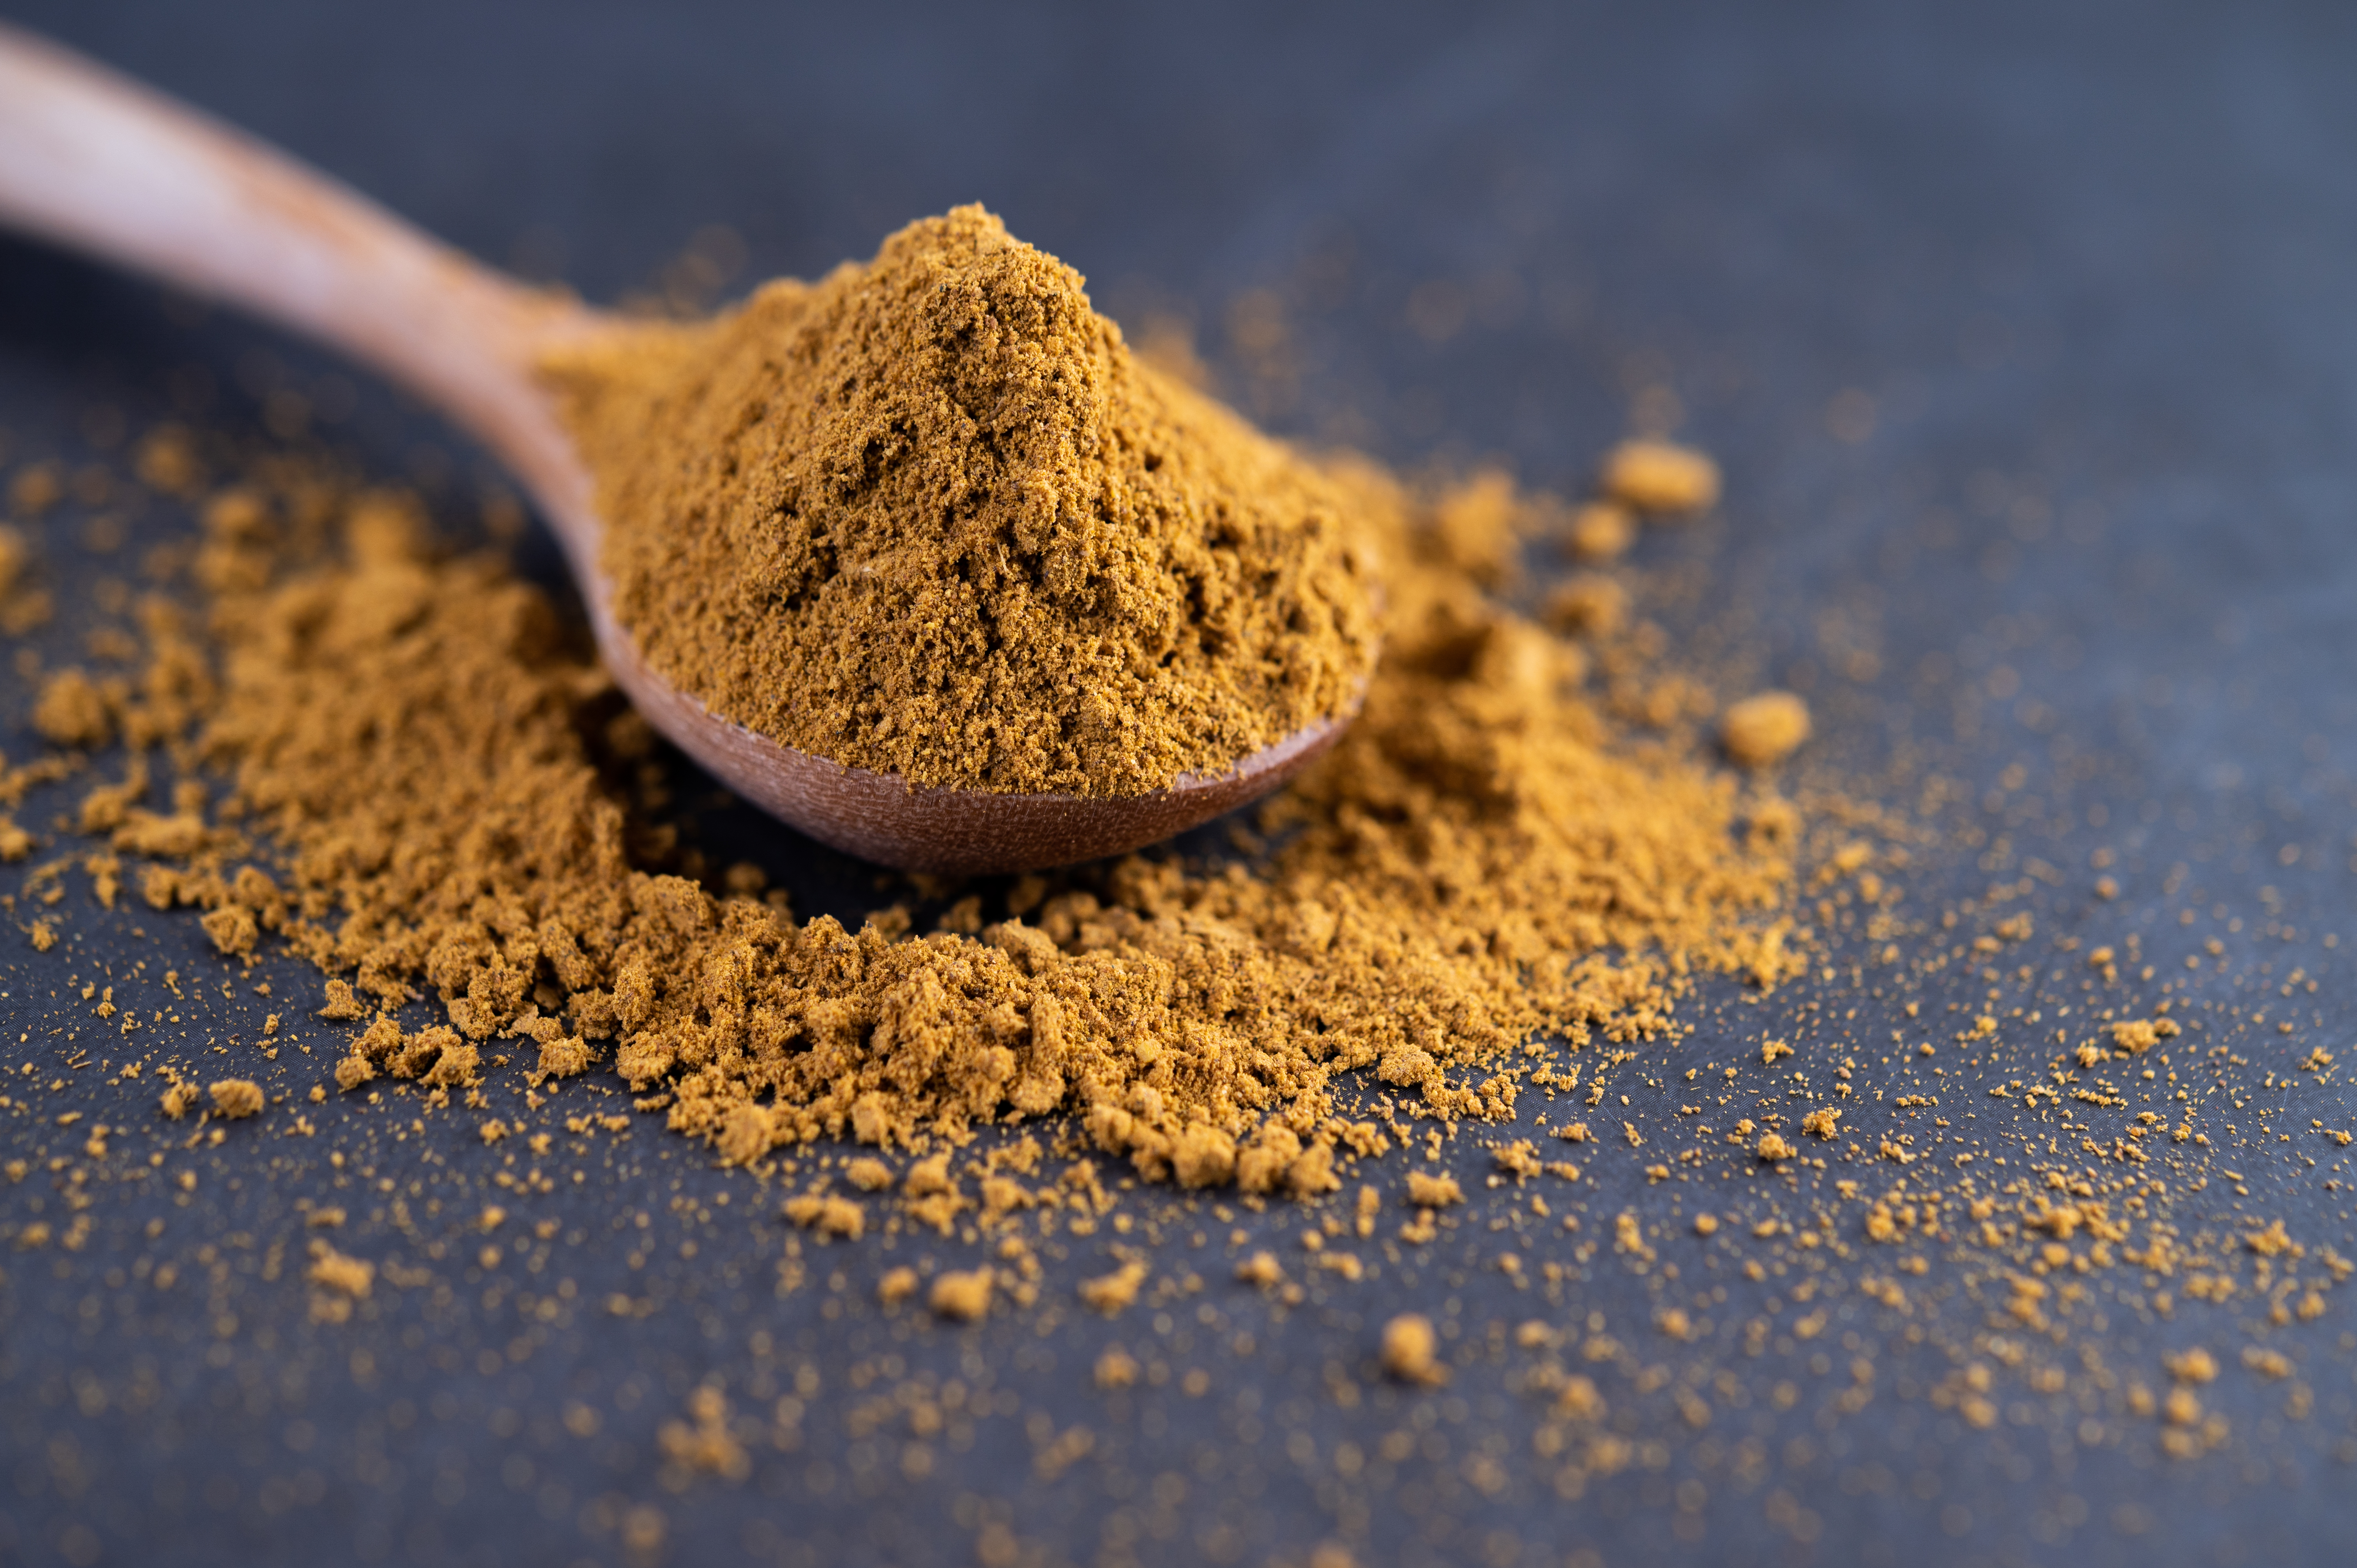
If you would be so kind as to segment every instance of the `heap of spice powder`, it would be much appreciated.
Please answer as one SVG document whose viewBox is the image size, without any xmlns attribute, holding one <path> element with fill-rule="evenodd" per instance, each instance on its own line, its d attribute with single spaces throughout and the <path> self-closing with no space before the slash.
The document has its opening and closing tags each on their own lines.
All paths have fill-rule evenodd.
<svg viewBox="0 0 2357 1568">
<path fill-rule="evenodd" d="M 695 326 L 653 326 L 551 362 L 564 413 L 594 471 L 614 612 L 655 670 L 712 710 L 797 749 L 925 785 L 1004 792 L 1143 794 L 1232 764 L 1357 703 L 1377 650 L 1369 530 L 1351 526 L 1337 487 L 1221 406 L 1133 357 L 1117 327 L 1092 309 L 1080 274 L 971 206 L 904 228 L 866 265 L 847 263 L 819 282 L 773 281 L 730 316 Z"/>
<path fill-rule="evenodd" d="M 963 1143 L 986 1123 L 1046 1122 L 1062 1146 L 1124 1155 L 1146 1177 L 1307 1195 L 1332 1188 L 1348 1159 L 1389 1146 L 1373 1124 L 1343 1114 L 1362 1087 L 1444 1117 L 1507 1117 L 1528 1063 L 1517 1052 L 1543 1035 L 1569 1048 L 1663 1036 L 1676 995 L 1702 971 L 1771 983 L 1790 972 L 1796 811 L 1759 781 L 1717 766 L 1697 733 L 1626 734 L 1598 691 L 1642 682 L 1661 634 L 1633 618 L 1563 635 L 1515 612 L 1495 594 L 1530 528 L 1563 510 L 1492 478 L 1427 496 L 1362 460 L 1336 460 L 1320 478 L 1392 564 L 1383 659 L 1349 736 L 1261 817 L 1275 845 L 1257 861 L 1205 866 L 1150 854 L 954 897 L 935 932 L 794 918 L 781 897 L 675 854 L 633 795 L 656 745 L 547 596 L 491 555 L 448 553 L 409 496 L 345 488 L 299 465 L 257 468 L 202 503 L 199 615 L 153 603 L 144 617 L 155 657 L 142 683 L 52 675 L 102 711 L 77 713 L 77 745 L 112 730 L 134 741 L 128 777 L 90 793 L 81 823 L 147 865 L 123 873 L 153 907 L 194 906 L 226 954 L 283 941 L 328 972 L 323 1015 L 352 1026 L 339 1085 L 417 1079 L 431 1098 L 475 1092 L 489 1058 L 530 1042 L 522 1064 L 543 1086 L 603 1064 L 734 1163 L 829 1138 L 915 1151 Z M 184 766 L 168 811 L 151 809 L 146 757 L 163 746 Z"/>
</svg>

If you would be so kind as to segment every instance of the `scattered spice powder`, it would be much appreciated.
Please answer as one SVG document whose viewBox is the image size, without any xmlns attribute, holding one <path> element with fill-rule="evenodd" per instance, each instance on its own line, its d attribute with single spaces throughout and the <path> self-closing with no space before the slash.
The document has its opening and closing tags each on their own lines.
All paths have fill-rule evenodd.
<svg viewBox="0 0 2357 1568">
<path fill-rule="evenodd" d="M 979 1123 L 1068 1115 L 1080 1136 L 1154 1179 L 1309 1195 L 1334 1188 L 1340 1161 L 1386 1143 L 1338 1113 L 1340 1075 L 1362 1069 L 1442 1117 L 1510 1117 L 1517 1083 L 1501 1057 L 1544 1031 L 1570 1046 L 1659 1035 L 1692 975 L 1717 970 L 1770 984 L 1792 972 L 1793 808 L 1710 766 L 1699 745 L 1625 745 L 1583 682 L 1609 634 L 1568 641 L 1516 615 L 1480 585 L 1538 505 L 1505 502 L 1486 480 L 1483 534 L 1469 532 L 1460 490 L 1422 496 L 1364 461 L 1336 460 L 1322 479 L 1392 557 L 1383 659 L 1360 719 L 1332 757 L 1261 814 L 1280 843 L 1262 865 L 1203 870 L 1142 855 L 1008 891 L 1005 918 L 920 937 L 794 918 L 777 902 L 651 869 L 615 771 L 644 759 L 652 742 L 541 595 L 489 557 L 442 553 L 409 498 L 341 489 L 309 470 L 261 471 L 207 502 L 196 571 L 211 599 L 199 623 L 155 608 L 151 674 L 107 710 L 143 736 L 194 732 L 194 755 L 231 783 L 211 816 L 187 792 L 169 814 L 126 804 L 110 837 L 117 853 L 156 857 L 135 882 L 151 906 L 197 905 L 229 951 L 268 934 L 344 982 L 326 1010 L 398 1009 L 422 981 L 449 1020 L 406 1030 L 388 1012 L 361 1030 L 335 1080 L 350 1090 L 382 1076 L 466 1092 L 493 1041 L 529 1039 L 536 1077 L 564 1079 L 608 1058 L 640 1093 L 669 1096 L 670 1124 L 747 1165 L 780 1147 L 845 1136 L 888 1148 L 967 1138 Z M 842 1235 L 843 1211 L 821 1201 L 808 1221 Z"/>
<path fill-rule="evenodd" d="M 1151 1178 L 1310 1196 L 1339 1188 L 1341 1162 L 1396 1146 L 1397 1112 L 1507 1120 L 1523 1081 L 1569 1092 L 1583 1065 L 1516 1048 L 1552 1030 L 1573 1053 L 1664 1036 L 1672 1004 L 1699 971 L 1781 980 L 1812 940 L 1791 924 L 1800 813 L 1758 781 L 1716 769 L 1699 736 L 1622 727 L 1652 704 L 1599 700 L 1591 672 L 1647 678 L 1658 644 L 1610 578 L 1591 578 L 1534 622 L 1500 600 L 1522 538 L 1561 535 L 1559 505 L 1492 477 L 1423 493 L 1356 459 L 1294 459 L 1332 492 L 1387 577 L 1383 659 L 1342 752 L 1261 813 L 1260 859 L 1211 869 L 1149 856 L 967 895 L 931 936 L 883 919 L 854 934 L 667 848 L 631 789 L 653 746 L 547 600 L 488 557 L 450 555 L 407 496 L 358 490 L 304 463 L 263 464 L 206 502 L 196 614 L 156 598 L 140 607 L 151 659 L 136 682 L 59 673 L 56 738 L 120 736 L 131 743 L 122 781 L 93 786 L 81 821 L 109 842 L 89 863 L 95 890 L 130 856 L 147 903 L 199 907 L 225 955 L 280 941 L 329 971 L 321 1018 L 360 1025 L 335 1079 L 349 1090 L 388 1077 L 472 1097 L 493 1041 L 532 1041 L 539 1088 L 610 1058 L 671 1123 L 745 1165 L 792 1145 L 845 1136 L 913 1154 L 885 1229 L 979 1216 L 1010 1267 L 934 1273 L 929 1305 L 952 1321 L 1039 1300 L 1013 1221 L 1035 1197 L 991 1158 L 955 1171 L 946 1153 L 987 1122 L 1049 1121 L 1062 1154 L 1113 1152 Z M 2160 1163 L 2209 1180 L 2212 1140 L 2178 1079 L 2241 1064 L 2222 1047 L 2171 1066 L 2172 1005 L 2119 998 L 2048 1064 L 2078 1105 L 2177 1101 L 2067 1155 L 2034 1123 L 2010 1147 L 2023 1170 L 1987 1176 L 2003 1137 L 1954 1132 L 1931 1089 L 1850 1106 L 1889 1126 L 1842 1147 L 1844 1110 L 1786 1101 L 1852 1095 L 1852 1057 L 1761 1087 L 1758 1111 L 1681 1152 L 1750 1169 L 1765 1216 L 1695 1214 L 1684 1246 L 1727 1254 L 1753 1283 L 1804 1274 L 1744 1331 L 1753 1356 L 1787 1305 L 1795 1342 L 1816 1342 L 1855 1240 L 1871 1244 L 1855 1289 L 1959 1359 L 1991 1354 L 2041 1395 L 2080 1378 L 2038 1346 L 2061 1337 L 2086 1276 L 2121 1271 L 2120 1302 L 2159 1316 L 2265 1297 L 2269 1328 L 2314 1320 L 2355 1265 L 2274 1221 L 2222 1236 L 2172 1222 Z M 2219 1448 L 2228 1428 L 2191 1391 L 2222 1375 L 2214 1356 L 2165 1356 L 2166 1399 L 2132 1380 L 2117 1400 L 2180 1459 Z M 1595 1383 L 1548 1359 L 1560 1341 L 1596 1364 L 1627 1359 L 1591 1310 L 1586 1339 L 1539 1322 L 1517 1337 L 1555 1420 L 1592 1424 L 1607 1409 Z M 1631 508 L 1708 505 L 1715 469 L 1626 447 L 1607 465 L 1605 489 Z M 1780 758 L 1807 736 L 1806 707 L 1776 693 L 1729 708 L 1717 741 L 1747 768 Z M 743 1475 L 725 1400 L 707 1387 L 662 1440 L 678 1470 Z M 1501 1271 L 1543 1277 L 1551 1305 L 1571 1276 L 1543 1243 L 1558 1217 L 1524 1188 Z M 1405 1383 L 1444 1380 L 1432 1321 L 1410 1313 L 1384 1326 L 1377 1362 Z M 2003 1075 L 1996 1006 L 1953 1039 L 1989 1049 L 1987 1092 L 2052 1123 L 2061 1093 Z M 315 1316 L 346 1322 L 374 1268 L 314 1241 Z M 1876 853 L 1857 843 L 1828 857 L 1812 885 L 1887 912 Z M 1927 1396 L 1978 1430 L 1996 1423 L 1996 1374 L 1972 1359 Z M 1428 1242 L 1465 1195 L 1452 1176 L 1410 1172 L 1405 1243 Z M 1947 1251 L 1998 1262 L 1952 1324 L 1919 1277 Z M 820 1184 L 785 1206 L 815 1236 L 861 1237 L 868 1211 Z M 1367 1277 L 1333 1212 L 1302 1237 L 1311 1282 Z M 2028 940 L 2029 919 L 1987 910 L 1989 932 L 1917 960 L 1917 973 Z M 1081 1294 L 1109 1314 L 1138 1298 L 1145 1264 L 1126 1257 Z M 1520 1142 L 1492 1144 L 1491 1187 L 1557 1172 Z M 1613 1250 L 1641 1273 L 1672 1244 L 1622 1211 Z M 1707 1298 L 1652 1315 L 1672 1340 L 1712 1343 Z M 1272 1252 L 1253 1251 L 1236 1279 L 1301 1301 Z M 1556 1480 L 1625 1464 L 1619 1439 L 1597 1434 Z M 892 1165 L 864 1155 L 839 1166 L 859 1192 L 891 1194 Z M 261 1087 L 239 1079 L 209 1090 L 222 1118 L 260 1111 Z M 1128 1388 L 1148 1374 L 1117 1346 L 1095 1362 L 1099 1387 Z M 186 765 L 166 811 L 149 809 L 151 752 Z M 1901 1084 L 1936 1047 L 1894 1036 L 1884 1076 Z M 1831 1410 L 1862 1409 L 1876 1372 L 1862 1352 Z M 915 1297 L 922 1276 L 902 1265 L 877 1283 L 887 1307 Z M 425 986 L 447 1020 L 407 1028 L 394 1015 Z M 2255 1377 L 2289 1377 L 2289 1359 L 2255 1345 L 2240 1359 Z M 195 1109 L 197 1089 L 167 1069 L 167 1114 Z M 1104 1200 L 1085 1158 L 1057 1185 Z M 1371 1238 L 1381 1200 L 1362 1187 L 1355 1234 Z M 2086 966 L 2115 986 L 2122 954 L 2100 947 Z M 1760 1041 L 1760 1070 L 1813 1048 Z M 1933 1143 L 1969 1143 L 1948 1165 L 1922 1165 Z M 2089 1360 L 2081 1402 L 2115 1385 Z M 1352 1094 L 1376 1098 L 1376 1120 L 1349 1121 Z M 2333 1058 L 2319 1047 L 2300 1067 L 2321 1083 Z M 1624 1121 L 1632 1164 L 1658 1157 Z M 33 1222 L 14 1244 L 47 1246 L 51 1228 Z M 2145 1060 L 2140 1089 L 2104 1077 Z"/>
<path fill-rule="evenodd" d="M 902 229 L 866 265 L 845 264 L 820 282 L 775 281 L 720 321 L 661 327 L 553 361 L 549 372 L 596 478 L 615 611 L 654 668 L 714 711 L 803 751 L 925 784 L 1005 792 L 1143 794 L 1230 765 L 1356 703 L 1376 653 L 1372 531 L 1352 525 L 1347 494 L 1275 442 L 1132 355 L 1117 327 L 1092 310 L 1079 274 L 972 206 Z"/>
</svg>

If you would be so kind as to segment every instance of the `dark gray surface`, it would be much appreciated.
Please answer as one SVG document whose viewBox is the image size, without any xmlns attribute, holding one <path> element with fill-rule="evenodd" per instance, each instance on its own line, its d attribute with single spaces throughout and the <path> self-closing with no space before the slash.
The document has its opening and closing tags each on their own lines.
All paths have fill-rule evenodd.
<svg viewBox="0 0 2357 1568">
<path fill-rule="evenodd" d="M 2237 1047 L 2262 1063 L 2349 1042 L 2352 940 L 2357 435 L 2357 106 L 2352 17 L 2335 7 L 1855 7 L 1168 9 L 1160 14 L 588 7 L 17 6 L 14 14 L 280 142 L 477 253 L 558 272 L 594 299 L 640 286 L 705 223 L 736 229 L 758 274 L 817 271 L 914 215 L 977 198 L 1082 270 L 1116 316 L 1186 315 L 1242 403 L 1286 432 L 1349 437 L 1401 464 L 1500 454 L 1534 484 L 1577 485 L 1641 385 L 1672 384 L 1730 478 L 1725 522 L 1645 550 L 1711 562 L 1709 610 L 1817 702 L 1830 752 L 1863 768 L 1927 752 L 1969 785 L 1958 813 L 2062 871 L 2034 890 L 2041 995 L 2083 983 L 2056 936 L 2114 943 L 2134 929 L 2167 978 L 2208 939 L 2189 1010 L 2242 1004 L 2298 964 L 2321 981 L 2291 1039 L 2256 1032 Z M 88 1244 L 0 1256 L 0 1562 L 623 1562 L 629 1509 L 660 1509 L 669 1561 L 968 1562 L 1013 1540 L 1041 1561 L 1295 1562 L 1335 1538 L 1367 1563 L 1764 1562 L 2341 1562 L 2349 1553 L 2356 1341 L 2346 1305 L 2278 1339 L 2316 1408 L 2285 1420 L 2282 1388 L 2231 1371 L 2204 1395 L 2234 1428 L 2227 1449 L 2184 1466 L 2159 1457 L 2149 1420 L 2079 1443 L 2077 1409 L 2001 1384 L 2006 1422 L 1976 1433 L 1923 1398 L 1951 1364 L 1864 1316 L 1887 1390 L 1858 1416 L 1820 1419 L 1842 1382 L 1782 1336 L 1758 1359 L 1738 1347 L 1763 1291 L 1738 1281 L 1712 1333 L 1748 1391 L 1695 1437 L 1671 1400 L 1598 1373 L 1640 1459 L 1565 1501 L 1530 1452 L 1543 1404 L 1515 1386 L 1530 1357 L 1488 1337 L 1535 1315 L 1641 1335 L 1651 1288 L 1601 1260 L 1552 1299 L 1498 1273 L 1491 1196 L 1426 1252 L 1288 1311 L 1230 1283 L 1229 1220 L 1156 1197 L 1157 1277 L 1200 1272 L 1202 1294 L 1040 1333 L 1036 1313 L 954 1332 L 869 1305 L 885 1262 L 973 1247 L 804 1250 L 809 1282 L 781 1295 L 776 1195 L 644 1124 L 554 1194 L 521 1199 L 492 1185 L 507 1156 L 448 1117 L 395 1145 L 389 1115 L 331 1102 L 316 1140 L 242 1126 L 222 1147 L 184 1152 L 152 1112 L 154 1084 L 105 1086 L 47 1030 L 93 1027 L 68 979 L 159 1005 L 163 970 L 189 976 L 188 1026 L 239 1036 L 317 982 L 280 962 L 272 1004 L 236 985 L 186 921 L 98 910 L 77 886 L 56 951 L 0 945 L 0 1011 L 61 1090 L 0 1122 L 0 1155 L 91 1169 Z M 135 429 L 209 379 L 211 422 L 236 426 L 274 378 L 315 391 L 330 366 L 233 321 L 186 327 L 144 287 L 0 241 L 0 417 L 9 458 L 82 457 L 86 411 L 109 403 Z M 749 1478 L 663 1484 L 653 1434 L 711 1376 L 763 1423 L 804 1367 L 820 1380 L 794 1453 L 759 1439 Z M 381 1293 L 352 1325 L 309 1323 L 297 1197 L 350 1206 L 348 1250 L 433 1263 L 435 1283 Z M 933 1440 L 930 1480 L 899 1479 L 908 1423 L 858 1426 L 863 1361 L 988 1387 L 1000 1411 Z M 384 473 L 469 474 L 474 456 L 371 392 L 330 435 Z M 2249 1155 L 2250 1209 L 2352 1253 L 2347 1199 L 2287 1153 Z M 2163 1321 L 2120 1310 L 2085 1342 L 2150 1380 L 2164 1348 L 2201 1340 L 2229 1358 L 2249 1333 L 2242 1310 Z M 1409 1305 L 1452 1326 L 1450 1389 L 1409 1394 L 1372 1378 L 1375 1326 Z M 813 909 L 866 908 L 866 875 L 773 830 L 724 823 Z M 69 659 L 111 559 L 81 551 L 72 506 L 40 525 L 64 617 L 38 641 Z M 1919 862 L 1909 908 L 1934 914 L 2009 870 L 1986 843 Z M 1286 302 L 1292 356 L 1275 366 L 1226 346 L 1230 302 L 1258 288 Z M 1588 1236 L 1625 1203 L 1658 1219 L 1681 1194 L 1598 1158 Z M 64 1170 L 0 1186 L 0 1221 L 66 1220 Z M 1111 1341 L 1172 1369 L 1170 1383 L 1101 1395 L 1088 1369 Z M 1095 1453 L 1051 1481 L 1034 1473 L 1032 1419 L 1093 1431 Z M 1415 1434 L 1411 1457 L 1338 1480 L 1336 1445 Z M 2347 1088 L 2306 1081 L 2285 1126 L 2347 1120 Z M 52 1118 L 68 1108 L 129 1130 L 96 1162 Z M 370 1197 L 324 1153 L 365 1145 L 400 1189 Z M 1708 996 L 1691 1055 L 1762 1016 Z M 152 1148 L 199 1177 L 192 1197 L 126 1176 Z M 1046 1284 L 1058 1302 L 1108 1258 L 1074 1240 Z M 1867 993 L 1841 1029 L 1879 1042 L 1902 995 Z M 492 1269 L 466 1222 L 488 1200 L 514 1210 Z M 1866 439 L 1837 439 L 1827 410 L 1851 389 L 1875 400 Z M 0 748 L 28 756 L 22 682 L 7 673 Z M 1902 994 L 1979 1006 L 1985 986 L 1958 971 Z M 1290 1259 L 1298 1213 L 1233 1219 Z M 2088 896 L 2092 851 L 2118 851 L 2119 902 Z M 1627 1080 L 1641 1126 L 1666 1125 L 1674 1097 Z M 1767 1015 L 1803 1020 L 1806 985 L 1779 993 Z M 273 1069 L 299 1088 L 319 1070 L 287 1050 Z M 1756 1394 L 1790 1377 L 1804 1397 L 1787 1412 Z M 665 1217 L 693 1198 L 691 1259 Z M 634 1268 L 640 1208 L 663 1243 Z M 546 1320 L 518 1310 L 573 1280 Z"/>
</svg>

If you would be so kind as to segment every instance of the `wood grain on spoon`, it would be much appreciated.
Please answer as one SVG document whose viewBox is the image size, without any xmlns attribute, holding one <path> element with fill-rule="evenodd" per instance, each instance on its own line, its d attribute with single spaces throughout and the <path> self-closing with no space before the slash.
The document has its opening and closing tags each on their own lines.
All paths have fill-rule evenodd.
<svg viewBox="0 0 2357 1568">
<path fill-rule="evenodd" d="M 1160 840 L 1274 790 L 1334 743 L 1351 715 L 1329 717 L 1213 776 L 1190 776 L 1151 795 L 1093 797 L 931 789 L 801 752 L 718 716 L 649 667 L 609 608 L 591 478 L 534 372 L 549 351 L 613 328 L 614 321 L 561 295 L 532 288 L 427 237 L 365 198 L 253 138 L 48 42 L 0 23 L 0 222 L 231 304 L 336 347 L 430 403 L 483 442 L 522 481 L 564 547 L 608 670 L 641 714 L 666 737 L 738 793 L 813 837 L 869 859 L 919 872 L 966 874 L 1028 869 L 1112 854 Z"/>
</svg>

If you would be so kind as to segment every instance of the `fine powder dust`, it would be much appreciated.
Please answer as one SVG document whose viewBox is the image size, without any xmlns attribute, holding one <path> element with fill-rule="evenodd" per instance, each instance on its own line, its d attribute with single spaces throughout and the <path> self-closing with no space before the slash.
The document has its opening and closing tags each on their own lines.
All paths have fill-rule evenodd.
<svg viewBox="0 0 2357 1568">
<path fill-rule="evenodd" d="M 1357 702 L 1376 652 L 1370 529 L 1353 525 L 1338 488 L 1232 413 L 1132 356 L 1117 327 L 1092 310 L 1079 274 L 970 206 L 895 233 L 868 264 L 846 264 L 818 283 L 771 282 L 732 315 L 694 327 L 653 326 L 550 363 L 563 410 L 594 473 L 614 611 L 653 668 L 717 713 L 798 749 L 921 784 L 1003 792 L 1145 794 L 1191 774 L 1213 774 Z"/>
<path fill-rule="evenodd" d="M 1647 680 L 1660 632 L 1625 619 L 1568 638 L 1514 613 L 1492 594 L 1526 530 L 1565 510 L 1492 479 L 1427 496 L 1355 459 L 1324 466 L 1320 478 L 1391 555 L 1383 657 L 1347 738 L 1261 817 L 1275 845 L 1259 862 L 1201 869 L 1146 854 L 957 902 L 932 935 L 792 918 L 780 898 L 738 894 L 634 810 L 630 779 L 654 767 L 651 737 L 542 593 L 490 556 L 447 553 L 408 497 L 346 489 L 296 467 L 258 472 L 204 504 L 199 618 L 152 604 L 145 618 L 156 656 L 145 685 L 102 687 L 113 727 L 184 765 L 171 813 L 143 810 L 122 784 L 91 794 L 82 823 L 151 865 L 131 880 L 154 906 L 196 905 L 225 952 L 281 940 L 330 973 L 323 1015 L 355 1026 L 339 1084 L 415 1079 L 433 1099 L 471 1092 L 490 1057 L 522 1045 L 544 1082 L 608 1061 L 680 1130 L 739 1163 L 824 1137 L 918 1150 L 964 1141 L 980 1123 L 1041 1119 L 1154 1178 L 1309 1194 L 1336 1186 L 1338 1162 L 1386 1145 L 1374 1125 L 1345 1119 L 1338 1074 L 1372 1068 L 1380 1087 L 1446 1116 L 1506 1116 L 1521 1079 L 1567 1082 L 1513 1052 L 1542 1031 L 1579 1047 L 1660 1036 L 1688 975 L 1708 970 L 1771 982 L 1788 972 L 1794 810 L 1709 762 L 1695 739 L 1619 731 L 1604 701 Z M 393 1015 L 425 992 L 447 1017 L 406 1028 Z M 231 780 L 217 811 L 188 778 L 201 770 Z"/>
</svg>

